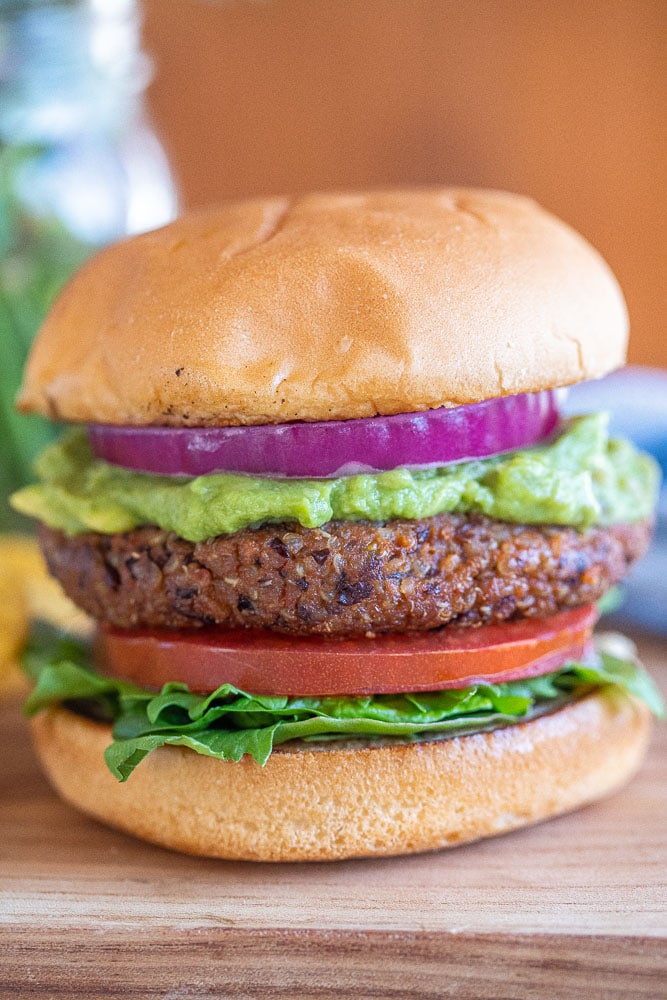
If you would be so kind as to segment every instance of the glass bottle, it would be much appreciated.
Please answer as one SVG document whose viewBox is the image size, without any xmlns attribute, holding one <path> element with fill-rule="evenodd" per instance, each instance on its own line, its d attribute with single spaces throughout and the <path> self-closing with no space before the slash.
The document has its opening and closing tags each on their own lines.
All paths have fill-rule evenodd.
<svg viewBox="0 0 667 1000">
<path fill-rule="evenodd" d="M 175 216 L 178 200 L 166 157 L 145 113 L 144 92 L 150 78 L 150 62 L 140 48 L 140 19 L 136 0 L 0 0 L 0 438 L 2 445 L 0 468 L 0 531 L 25 527 L 5 503 L 9 493 L 28 480 L 33 459 L 55 431 L 47 421 L 15 414 L 13 403 L 30 343 L 56 293 L 79 264 L 96 249 L 115 239 L 162 225 Z"/>
</svg>

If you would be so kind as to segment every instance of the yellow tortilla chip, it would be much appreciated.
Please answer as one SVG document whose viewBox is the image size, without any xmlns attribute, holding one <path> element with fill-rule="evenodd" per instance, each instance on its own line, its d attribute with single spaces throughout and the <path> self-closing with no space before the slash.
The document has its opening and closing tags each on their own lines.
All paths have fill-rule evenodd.
<svg viewBox="0 0 667 1000">
<path fill-rule="evenodd" d="M 36 618 L 45 619 L 62 628 L 81 634 L 87 633 L 91 627 L 90 621 L 62 592 L 57 582 L 49 576 L 35 539 L 19 535 L 0 535 L 0 694 L 17 691 L 26 684 L 17 666 L 17 657 L 28 632 L 30 620 Z"/>
</svg>

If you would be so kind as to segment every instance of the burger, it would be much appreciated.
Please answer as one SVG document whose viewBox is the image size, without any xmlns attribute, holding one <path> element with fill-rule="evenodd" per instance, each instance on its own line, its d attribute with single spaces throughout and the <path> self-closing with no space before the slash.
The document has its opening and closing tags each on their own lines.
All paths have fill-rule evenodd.
<svg viewBox="0 0 667 1000">
<path fill-rule="evenodd" d="M 66 800 L 98 819 L 157 844 L 205 856 L 276 861 L 401 854 L 451 846 L 517 828 L 581 806 L 615 790 L 638 768 L 660 698 L 629 647 L 594 639 L 599 604 L 646 549 L 657 490 L 657 466 L 628 442 L 610 439 L 603 413 L 566 420 L 560 415 L 561 388 L 622 365 L 628 328 L 623 297 L 607 265 L 583 239 L 528 199 L 494 191 L 434 189 L 257 199 L 201 211 L 101 252 L 77 274 L 54 305 L 30 356 L 18 407 L 73 425 L 36 462 L 37 482 L 14 495 L 15 508 L 38 519 L 41 545 L 51 572 L 97 626 L 90 642 L 37 626 L 23 658 L 35 685 L 28 701 L 37 751 L 54 786 Z"/>
</svg>

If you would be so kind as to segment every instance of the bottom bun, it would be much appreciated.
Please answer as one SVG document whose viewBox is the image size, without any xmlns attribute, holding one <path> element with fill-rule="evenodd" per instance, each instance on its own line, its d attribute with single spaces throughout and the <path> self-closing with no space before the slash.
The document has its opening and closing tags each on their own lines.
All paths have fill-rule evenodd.
<svg viewBox="0 0 667 1000">
<path fill-rule="evenodd" d="M 290 744 L 275 750 L 263 768 L 247 757 L 239 763 L 224 762 L 173 746 L 152 752 L 125 784 L 118 783 L 106 768 L 102 753 L 111 740 L 111 728 L 57 707 L 32 720 L 36 748 L 54 786 L 66 800 L 97 819 L 153 843 L 188 853 L 219 858 L 271 861 L 325 860 L 376 855 L 397 855 L 449 847 L 512 830 L 582 806 L 615 790 L 637 770 L 646 747 L 652 721 L 646 707 L 627 695 L 601 690 L 539 719 L 492 732 L 429 742 L 374 745 L 370 743 Z"/>
</svg>

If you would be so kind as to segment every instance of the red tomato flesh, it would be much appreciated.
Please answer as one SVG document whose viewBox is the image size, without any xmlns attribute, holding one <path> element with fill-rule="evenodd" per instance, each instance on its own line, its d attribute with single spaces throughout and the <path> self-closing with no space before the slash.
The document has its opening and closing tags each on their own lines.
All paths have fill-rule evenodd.
<svg viewBox="0 0 667 1000">
<path fill-rule="evenodd" d="M 439 631 L 334 640 L 321 636 L 294 638 L 265 631 L 208 629 L 196 632 L 189 631 L 100 629 L 97 648 L 98 665 L 105 673 L 156 689 L 168 682 L 185 682 L 193 691 L 210 692 L 227 682 L 249 693 L 291 696 L 320 696 L 353 695 L 462 688 L 477 683 L 496 683 L 547 674 L 571 659 L 582 659 L 590 649 L 591 633 L 598 616 L 593 605 L 541 619 L 529 619 L 473 628 L 446 627 Z"/>
</svg>

